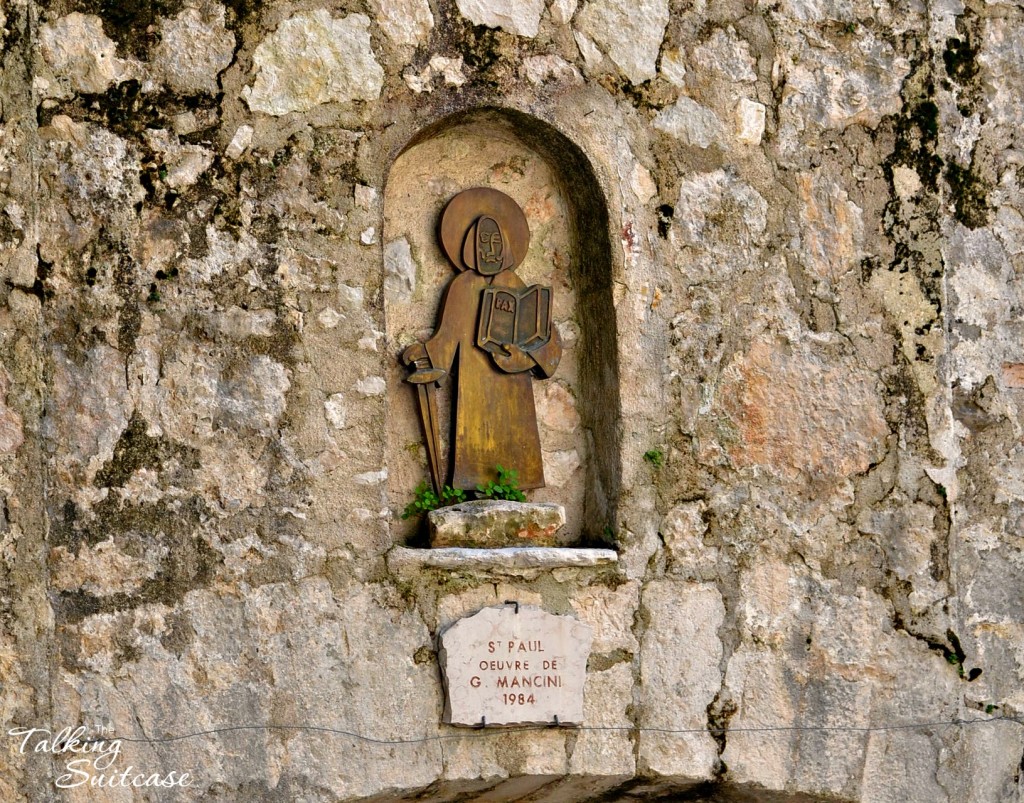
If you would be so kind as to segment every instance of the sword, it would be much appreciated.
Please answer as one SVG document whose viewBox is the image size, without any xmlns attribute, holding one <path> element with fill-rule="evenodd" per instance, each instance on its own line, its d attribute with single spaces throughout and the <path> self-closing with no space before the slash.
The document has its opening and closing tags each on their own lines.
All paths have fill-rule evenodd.
<svg viewBox="0 0 1024 803">
<path fill-rule="evenodd" d="M 443 486 L 440 459 L 440 444 L 436 398 L 436 385 L 446 374 L 446 370 L 431 367 L 429 357 L 423 356 L 412 361 L 416 369 L 406 380 L 417 387 L 420 415 L 423 426 L 430 472 L 435 493 L 440 497 Z"/>
</svg>

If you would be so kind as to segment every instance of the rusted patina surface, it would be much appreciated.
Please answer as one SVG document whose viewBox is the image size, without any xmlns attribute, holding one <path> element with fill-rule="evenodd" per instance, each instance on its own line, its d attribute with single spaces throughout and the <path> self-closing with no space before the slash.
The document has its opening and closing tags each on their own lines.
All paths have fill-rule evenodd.
<svg viewBox="0 0 1024 803">
<path fill-rule="evenodd" d="M 447 285 L 434 335 L 425 343 L 412 344 L 402 355 L 403 362 L 416 368 L 407 380 L 417 386 L 433 484 L 439 489 L 448 476 L 452 487 L 470 489 L 496 479 L 497 464 L 517 470 L 521 489 L 544 487 L 544 474 L 532 387 L 532 376 L 549 378 L 556 370 L 562 351 L 560 338 L 550 319 L 551 289 L 537 285 L 527 287 L 514 271 L 528 250 L 530 232 L 524 212 L 511 197 L 490 188 L 472 188 L 456 195 L 447 205 L 439 227 L 442 248 L 460 274 Z M 447 374 L 455 377 L 452 442 L 448 473 L 441 470 L 435 387 Z"/>
</svg>

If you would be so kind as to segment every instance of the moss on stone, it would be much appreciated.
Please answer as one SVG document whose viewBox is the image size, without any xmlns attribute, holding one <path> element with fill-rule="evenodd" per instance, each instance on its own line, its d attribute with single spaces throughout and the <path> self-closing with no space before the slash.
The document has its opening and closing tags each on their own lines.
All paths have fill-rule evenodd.
<svg viewBox="0 0 1024 803">
<path fill-rule="evenodd" d="M 170 119 L 179 113 L 214 110 L 218 99 L 205 95 L 184 96 L 165 91 L 143 92 L 139 81 L 132 79 L 111 86 L 105 93 L 78 95 L 71 99 L 38 108 L 37 121 L 41 127 L 47 126 L 56 115 L 66 115 L 78 122 L 89 122 L 103 127 L 124 138 L 141 142 L 141 135 L 148 129 L 171 128 Z M 182 139 L 187 142 L 209 139 L 208 129 L 201 130 Z"/>
<path fill-rule="evenodd" d="M 944 162 L 937 152 L 938 122 L 938 107 L 930 97 L 908 103 L 903 113 L 893 119 L 896 142 L 892 153 L 883 165 L 887 179 L 891 184 L 893 180 L 893 168 L 900 165 L 912 167 L 918 175 L 924 187 L 931 192 L 937 192 L 939 179 Z M 934 90 L 929 84 L 929 92 Z"/>
<path fill-rule="evenodd" d="M 209 584 L 223 557 L 208 544 L 199 531 L 203 520 L 207 517 L 206 503 L 196 495 L 180 504 L 157 503 L 123 504 L 117 496 L 109 496 L 93 508 L 94 515 L 87 521 L 80 519 L 73 503 L 66 503 L 62 516 L 56 517 L 51 546 L 63 545 L 76 555 L 81 544 L 94 545 L 100 542 L 134 534 L 164 545 L 168 548 L 152 579 L 146 580 L 135 590 L 99 596 L 80 589 L 57 592 L 55 606 L 56 619 L 61 623 L 75 623 L 89 616 L 131 609 L 145 604 L 160 603 L 173 606 L 189 592 Z"/>
<path fill-rule="evenodd" d="M 946 40 L 946 48 L 943 53 L 943 58 L 946 74 L 957 83 L 964 84 L 974 81 L 978 73 L 978 65 L 976 60 L 978 52 L 977 48 L 973 46 L 969 38 L 961 39 L 954 36 Z"/>
<path fill-rule="evenodd" d="M 461 96 L 480 90 L 499 90 L 508 83 L 514 74 L 511 64 L 519 49 L 518 37 L 510 33 L 482 25 L 474 25 L 460 14 L 454 4 L 439 6 L 435 24 L 435 41 L 442 39 L 446 47 L 439 47 L 440 42 L 433 48 L 438 52 L 452 51 L 462 56 L 468 83 L 459 89 Z"/>
<path fill-rule="evenodd" d="M 236 24 L 241 25 L 261 11 L 264 5 L 263 0 L 225 0 L 225 6 L 233 13 Z"/>
<path fill-rule="evenodd" d="M 956 219 L 972 230 L 987 226 L 989 209 L 988 198 L 989 186 L 970 167 L 964 168 L 954 162 L 948 162 L 944 175 L 949 186 L 954 205 Z"/>
<path fill-rule="evenodd" d="M 149 51 L 158 41 L 158 35 L 149 29 L 156 24 L 160 17 L 170 17 L 176 15 L 186 4 L 181 0 L 79 0 L 75 7 L 79 12 L 97 15 L 102 19 L 105 32 L 118 44 L 118 49 L 138 58 L 146 58 Z"/>
<path fill-rule="evenodd" d="M 621 94 L 630 101 L 635 108 L 642 110 L 646 109 L 656 111 L 661 110 L 672 102 L 674 93 L 669 85 L 662 80 L 655 79 L 645 81 L 639 84 L 634 84 L 626 78 L 611 80 L 609 90 Z"/>
<path fill-rule="evenodd" d="M 981 67 L 978 61 L 983 20 L 973 8 L 969 7 L 956 20 L 957 36 L 947 38 L 946 45 L 942 55 L 944 70 L 948 80 L 950 89 L 955 89 L 960 114 L 965 117 L 970 116 L 982 101 L 982 91 L 980 79 Z"/>
<path fill-rule="evenodd" d="M 195 469 L 199 466 L 197 451 L 161 438 L 148 436 L 146 423 L 137 412 L 133 417 L 115 445 L 112 458 L 97 472 L 94 482 L 95 487 L 122 487 L 136 471 L 142 468 L 159 469 L 170 459 L 175 459 L 188 469 Z"/>
<path fill-rule="evenodd" d="M 123 248 L 118 255 L 114 273 L 115 290 L 121 299 L 122 305 L 118 315 L 118 350 L 127 355 L 134 351 L 135 342 L 141 327 L 141 314 L 137 288 L 137 273 L 135 263 Z"/>
<path fill-rule="evenodd" d="M 635 653 L 621 648 L 608 653 L 603 654 L 593 653 L 589 656 L 587 663 L 587 671 L 591 673 L 605 671 L 620 663 L 627 662 L 633 662 Z"/>
</svg>

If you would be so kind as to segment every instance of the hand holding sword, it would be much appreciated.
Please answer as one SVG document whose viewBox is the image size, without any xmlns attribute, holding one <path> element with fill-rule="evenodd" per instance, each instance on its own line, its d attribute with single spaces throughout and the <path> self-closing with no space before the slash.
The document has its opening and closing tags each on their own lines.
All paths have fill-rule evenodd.
<svg viewBox="0 0 1024 803">
<path fill-rule="evenodd" d="M 443 481 L 440 463 L 440 444 L 436 398 L 436 389 L 439 382 L 446 374 L 446 370 L 432 367 L 426 348 L 423 343 L 414 343 L 405 349 L 402 355 L 402 363 L 416 368 L 405 380 L 417 387 L 420 415 L 423 426 L 430 472 L 434 491 L 440 496 L 443 486 Z"/>
</svg>

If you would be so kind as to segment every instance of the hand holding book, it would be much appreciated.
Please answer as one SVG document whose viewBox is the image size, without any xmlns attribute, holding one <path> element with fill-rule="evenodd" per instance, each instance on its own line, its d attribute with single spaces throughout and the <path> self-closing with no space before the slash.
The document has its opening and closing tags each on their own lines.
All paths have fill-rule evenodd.
<svg viewBox="0 0 1024 803">
<path fill-rule="evenodd" d="M 498 352 L 491 352 L 496 365 L 507 373 L 517 373 L 533 369 L 536 363 L 532 356 L 514 343 L 503 345 L 504 353 Z"/>
</svg>

